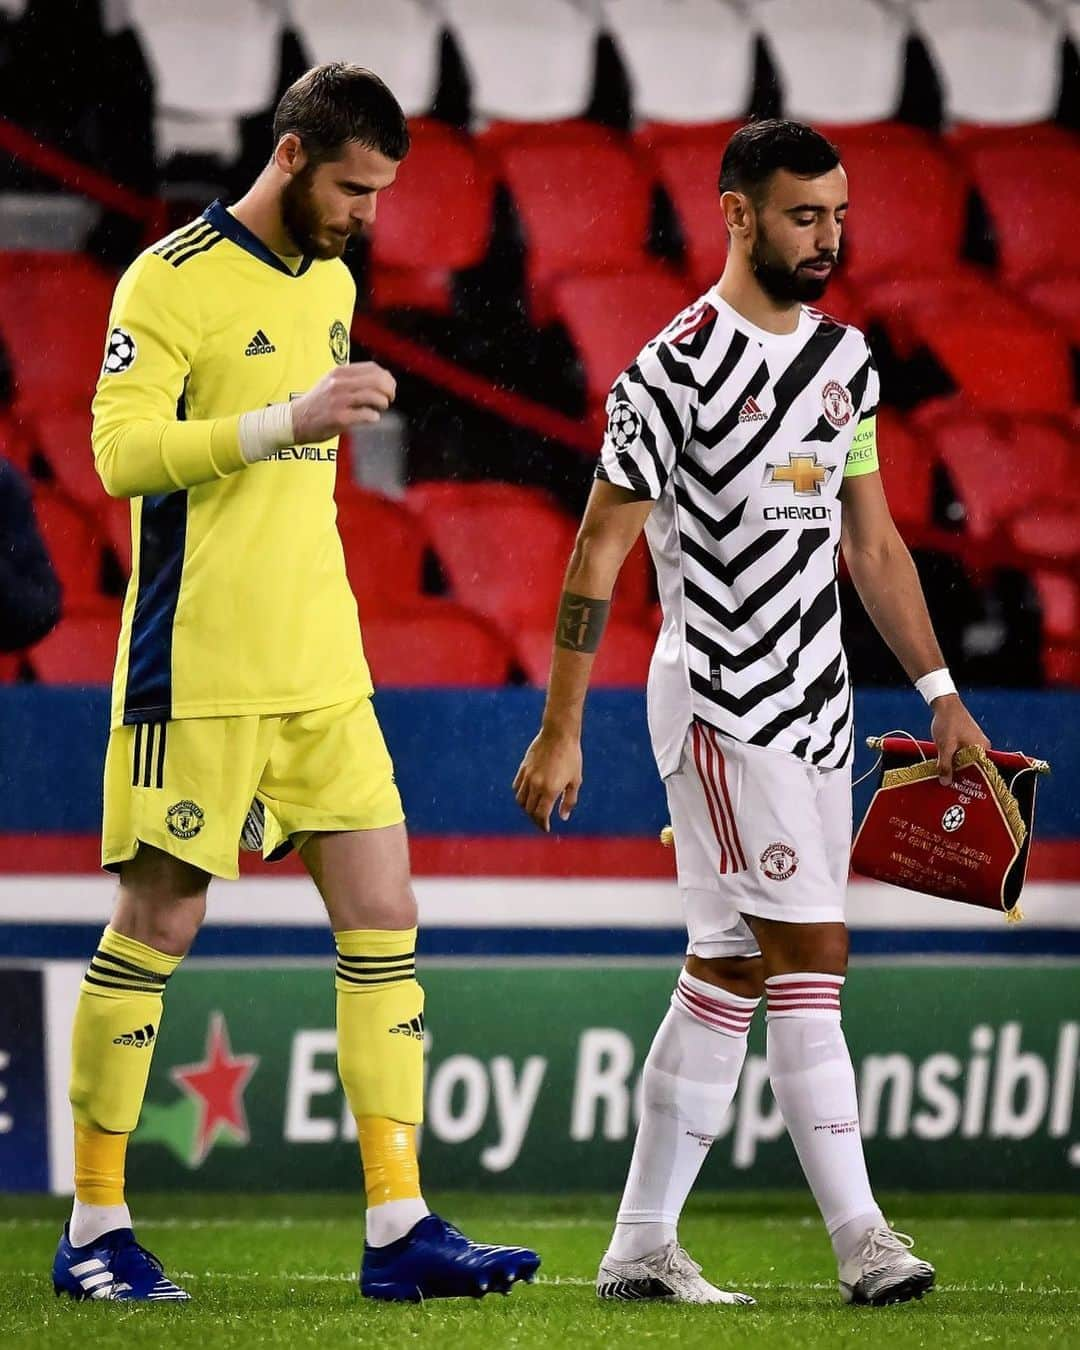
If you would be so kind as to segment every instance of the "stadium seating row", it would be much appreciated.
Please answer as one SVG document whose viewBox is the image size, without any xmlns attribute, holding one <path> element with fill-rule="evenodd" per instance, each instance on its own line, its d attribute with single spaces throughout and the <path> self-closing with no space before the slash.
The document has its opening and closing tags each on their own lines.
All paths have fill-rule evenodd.
<svg viewBox="0 0 1080 1350">
<path fill-rule="evenodd" d="M 879 451 L 892 511 L 899 524 L 922 529 L 935 525 L 958 528 L 977 544 L 1004 537 L 1034 556 L 1069 565 L 1080 557 L 1080 532 L 1074 528 L 1056 533 L 1048 526 L 1050 505 L 1067 514 L 1080 512 L 1080 483 L 1073 481 L 1077 464 L 1076 430 L 1053 418 L 980 413 L 948 399 L 903 418 L 887 407 L 879 412 Z M 556 571 L 568 553 L 572 529 L 568 519 L 542 493 L 505 484 L 440 482 L 416 485 L 407 494 L 408 511 L 392 500 L 359 490 L 348 481 L 349 442 L 343 438 L 338 494 L 339 524 L 349 553 L 355 543 L 354 582 L 367 609 L 380 611 L 420 594 L 425 547 L 435 547 L 461 599 L 498 621 L 513 624 L 520 616 L 512 607 L 519 577 L 506 577 L 507 599 L 496 599 L 489 578 L 491 560 L 469 535 L 491 542 L 494 557 L 508 557 L 520 568 L 517 552 L 525 538 L 539 555 L 551 554 Z M 126 568 L 130 559 L 127 504 L 105 498 L 89 452 L 90 418 L 86 410 L 49 411 L 36 418 L 26 435 L 9 419 L 0 417 L 0 454 L 39 479 L 39 510 L 49 494 L 98 523 L 98 532 Z M 934 498 L 939 471 L 947 473 L 950 508 L 935 513 Z M 636 614 L 647 604 L 642 580 L 635 577 L 631 599 Z M 542 591 L 527 602 L 547 609 L 554 592 Z M 400 580 L 396 590 L 386 591 L 386 572 Z M 92 579 L 88 594 L 96 594 L 97 580 Z M 1045 523 L 1033 528 L 1032 516 Z"/>
<path fill-rule="evenodd" d="M 350 485 L 345 463 L 338 493 L 338 517 L 350 580 L 358 599 L 375 674 L 383 683 L 501 684 L 516 671 L 532 684 L 545 681 L 552 620 L 574 531 L 573 521 L 542 492 L 501 483 L 432 482 L 415 485 L 401 503 Z M 1031 577 L 1042 609 L 1047 677 L 1064 683 L 1080 679 L 1080 589 L 1074 576 L 1060 570 L 1080 560 L 1080 539 L 1075 528 L 1080 492 L 1069 484 L 1075 455 L 1059 427 L 1034 419 L 983 418 L 955 412 L 908 426 L 889 412 L 882 415 L 883 474 L 900 527 L 928 524 L 937 473 L 944 471 L 957 492 L 958 521 L 974 541 L 1005 537 L 1033 558 L 1047 560 Z M 79 442 L 41 440 L 37 469 L 54 472 L 53 482 L 38 482 L 34 505 L 40 528 L 64 586 L 65 618 L 57 632 L 29 653 L 28 665 L 38 679 L 56 682 L 105 681 L 111 669 L 122 584 L 131 563 L 128 504 L 104 498 L 91 469 L 69 474 L 62 467 L 78 458 L 88 464 L 86 414 L 69 414 L 42 424 L 51 433 L 79 431 Z M 623 569 L 596 679 L 602 685 L 641 684 L 645 677 L 657 620 L 650 568 L 640 543 Z M 437 564 L 446 595 L 429 594 L 431 561 Z"/>
<path fill-rule="evenodd" d="M 829 5 L 785 0 L 546 0 L 542 25 L 530 0 L 239 0 L 223 7 L 218 0 L 112 0 L 105 13 L 112 28 L 134 28 L 155 81 L 158 158 L 177 152 L 225 152 L 237 142 L 236 119 L 259 113 L 273 101 L 283 29 L 296 32 L 307 60 L 352 59 L 382 74 L 412 116 L 430 111 L 437 97 L 444 33 L 449 30 L 467 75 L 474 121 L 547 121 L 581 116 L 594 96 L 597 38 L 605 32 L 615 46 L 638 122 L 715 122 L 741 117 L 750 107 L 757 54 L 764 48 L 776 72 L 783 109 L 790 115 L 838 124 L 890 119 L 900 106 L 910 40 L 921 39 L 940 84 L 949 122 L 1030 123 L 1053 117 L 1061 91 L 1062 44 L 1080 32 L 1080 5 L 1009 0 L 830 0 Z"/>
<path fill-rule="evenodd" d="M 562 323 L 580 357 L 589 409 L 598 409 L 613 378 L 641 344 L 720 274 L 726 245 L 714 179 L 728 127 L 671 141 L 622 143 L 594 123 L 570 122 L 559 129 L 524 127 L 491 143 L 470 140 L 437 122 L 415 123 L 414 147 L 400 181 L 382 200 L 371 253 L 370 300 L 375 309 L 449 311 L 453 275 L 482 263 L 491 241 L 494 184 L 501 180 L 511 191 L 524 234 L 526 291 L 534 324 Z M 824 304 L 842 320 L 883 327 L 901 355 L 925 346 L 971 402 L 989 410 L 1066 414 L 1074 397 L 1068 346 L 1080 344 L 1080 282 L 1070 236 L 1073 207 L 1080 212 L 1080 144 L 1054 126 L 1031 131 L 1023 143 L 973 139 L 952 147 L 900 123 L 849 135 L 842 148 L 852 183 L 852 212 L 842 273 Z M 114 278 L 75 255 L 0 253 L 0 335 L 11 355 L 20 408 L 33 410 L 82 405 L 95 377 Z M 658 184 L 670 195 L 685 243 L 685 273 L 647 251 L 652 192 Z M 996 230 L 997 274 L 960 258 L 970 189 L 976 189 Z M 34 343 L 20 340 L 29 327 Z"/>
</svg>

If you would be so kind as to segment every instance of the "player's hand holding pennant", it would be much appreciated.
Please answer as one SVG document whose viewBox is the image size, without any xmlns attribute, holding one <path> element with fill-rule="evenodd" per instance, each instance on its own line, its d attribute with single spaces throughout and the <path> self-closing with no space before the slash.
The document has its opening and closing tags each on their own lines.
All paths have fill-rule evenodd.
<svg viewBox="0 0 1080 1350">
<path fill-rule="evenodd" d="M 892 735 L 867 741 L 881 751 L 880 780 L 853 847 L 852 868 L 859 874 L 937 896 L 1004 911 L 1009 919 L 1020 919 L 1019 902 L 1029 855 L 1038 775 L 1050 771 L 1046 762 L 1018 753 L 986 750 L 974 744 L 963 747 L 952 758 L 951 782 L 943 782 L 934 745 L 908 736 Z"/>
</svg>

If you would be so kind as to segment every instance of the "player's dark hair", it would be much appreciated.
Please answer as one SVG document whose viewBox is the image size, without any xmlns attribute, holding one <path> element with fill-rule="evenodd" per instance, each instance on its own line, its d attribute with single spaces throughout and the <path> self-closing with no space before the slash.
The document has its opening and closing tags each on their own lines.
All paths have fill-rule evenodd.
<svg viewBox="0 0 1080 1350">
<path fill-rule="evenodd" d="M 405 116 L 393 93 L 377 75 L 357 65 L 343 62 L 330 62 L 310 69 L 287 89 L 276 107 L 273 125 L 274 144 L 286 133 L 298 135 L 310 160 L 317 164 L 337 157 L 345 144 L 354 142 L 396 161 L 403 160 L 409 150 L 410 139 Z"/>
<path fill-rule="evenodd" d="M 737 191 L 758 199 L 771 176 L 782 168 L 800 177 L 813 178 L 827 173 L 840 163 L 840 153 L 836 146 L 809 125 L 785 119 L 765 119 L 748 123 L 733 134 L 724 151 L 718 184 L 720 192 Z"/>
</svg>

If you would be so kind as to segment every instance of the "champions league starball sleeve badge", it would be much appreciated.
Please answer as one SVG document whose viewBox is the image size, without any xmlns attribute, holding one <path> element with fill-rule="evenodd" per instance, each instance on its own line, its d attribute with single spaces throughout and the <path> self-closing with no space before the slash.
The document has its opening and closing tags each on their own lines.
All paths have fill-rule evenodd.
<svg viewBox="0 0 1080 1350">
<path fill-rule="evenodd" d="M 1010 922 L 1023 918 L 1019 904 L 1030 851 L 1038 776 L 1050 772 L 1047 762 L 1022 754 L 965 747 L 955 755 L 953 782 L 948 787 L 939 782 L 935 744 L 896 734 L 868 739 L 867 744 L 880 752 L 878 785 L 854 843 L 851 868 L 860 875 L 939 897 L 1003 911 Z"/>
</svg>

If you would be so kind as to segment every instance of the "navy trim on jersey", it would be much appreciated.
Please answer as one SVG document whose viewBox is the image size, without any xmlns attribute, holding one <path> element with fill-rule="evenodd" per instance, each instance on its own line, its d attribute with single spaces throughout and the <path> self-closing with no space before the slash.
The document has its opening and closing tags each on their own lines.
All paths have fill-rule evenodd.
<svg viewBox="0 0 1080 1350">
<path fill-rule="evenodd" d="M 305 256 L 296 272 L 292 272 L 265 243 L 228 211 L 219 200 L 215 200 L 203 213 L 203 218 L 212 224 L 221 234 L 264 263 L 287 276 L 295 277 L 304 275 L 311 265 L 313 258 Z"/>
<path fill-rule="evenodd" d="M 138 557 L 138 588 L 131 631 L 123 722 L 127 724 L 170 720 L 172 712 L 172 654 L 173 628 L 180 590 L 186 542 L 188 495 L 186 490 L 143 498 Z"/>
</svg>

